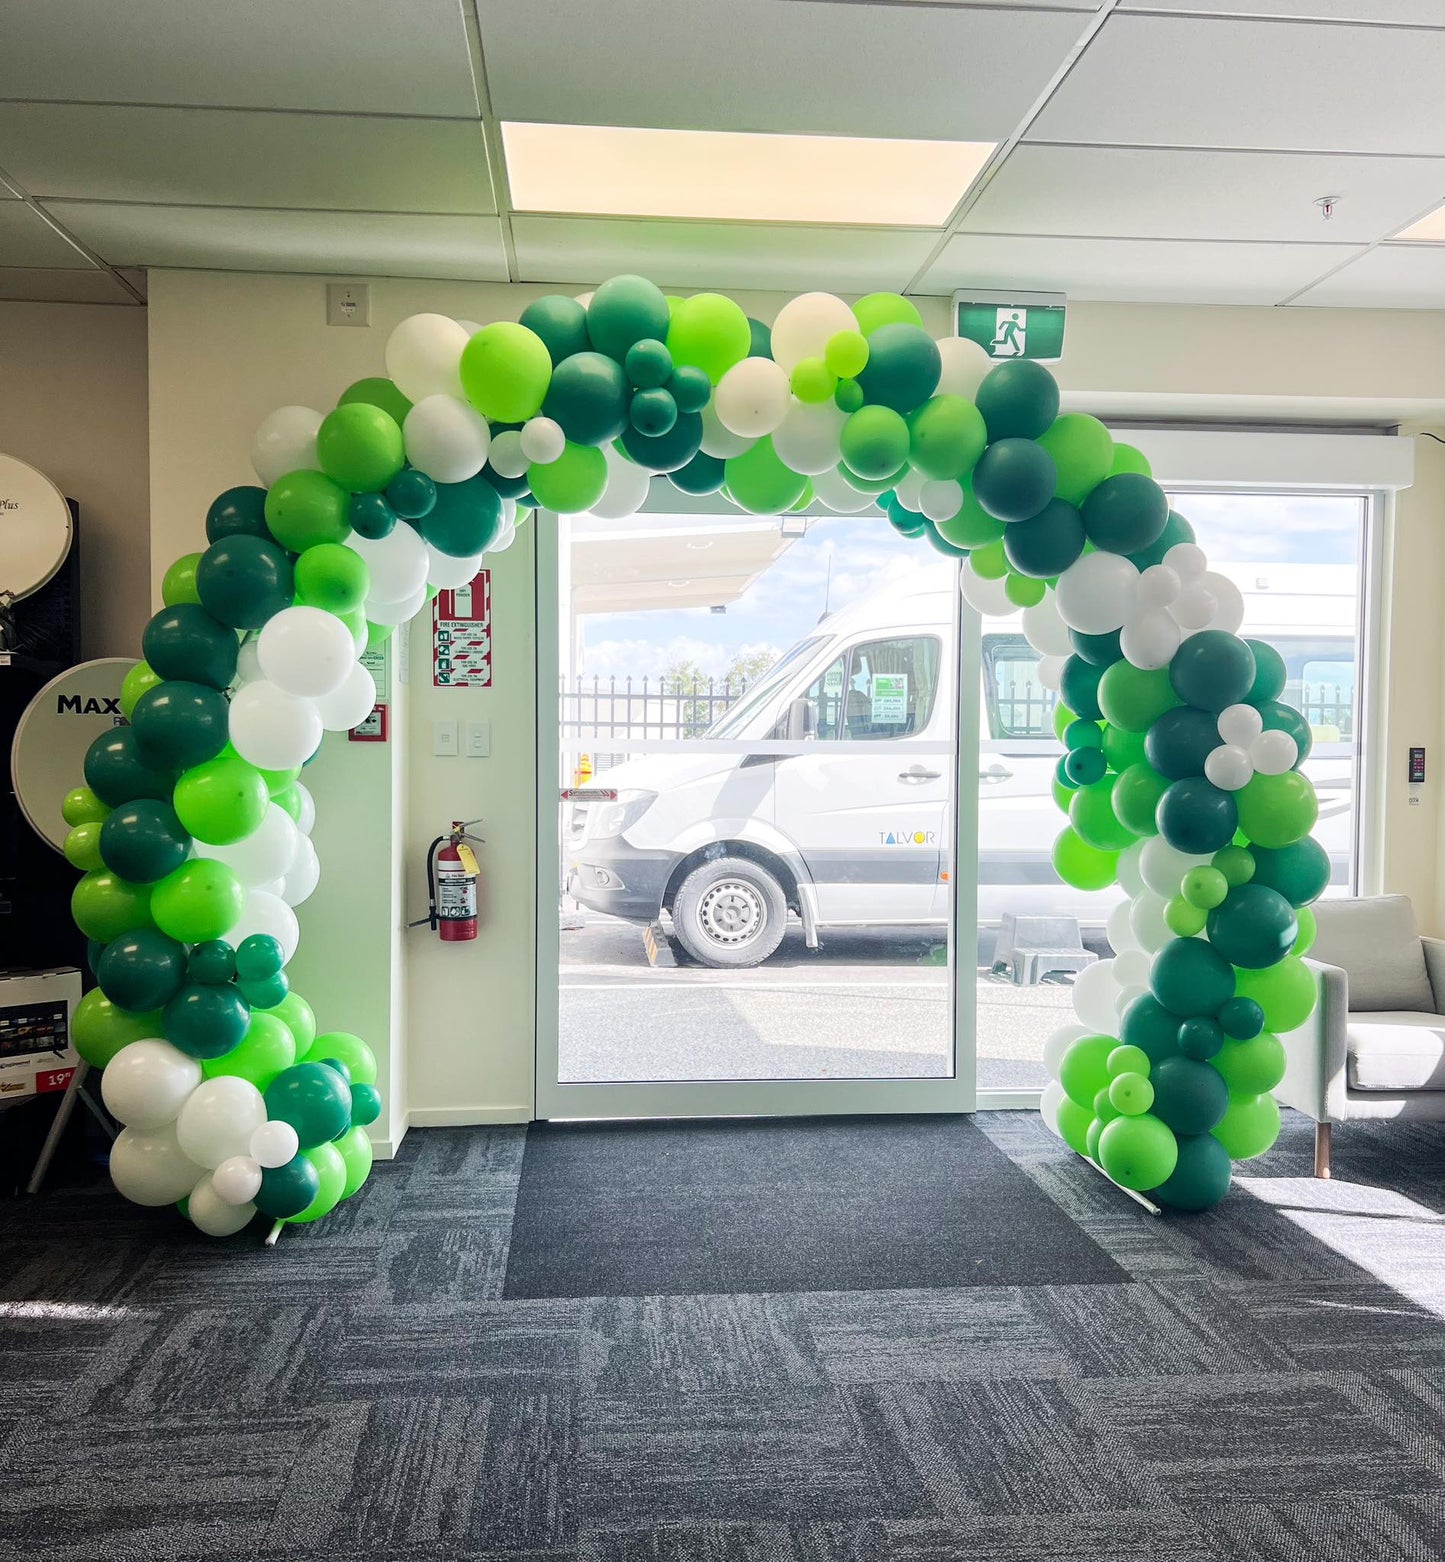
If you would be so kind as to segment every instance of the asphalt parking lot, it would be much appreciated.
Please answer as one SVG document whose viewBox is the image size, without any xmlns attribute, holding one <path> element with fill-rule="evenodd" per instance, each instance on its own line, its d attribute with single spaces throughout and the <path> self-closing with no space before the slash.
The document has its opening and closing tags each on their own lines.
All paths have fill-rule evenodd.
<svg viewBox="0 0 1445 1562">
<path fill-rule="evenodd" d="M 650 965 L 640 927 L 587 911 L 561 932 L 560 1075 L 563 1081 L 946 1077 L 951 1056 L 946 942 L 931 930 L 851 930 L 828 933 L 818 951 L 805 948 L 801 927 L 792 926 L 776 954 L 762 966 L 736 972 L 688 964 L 684 954 L 675 967 Z M 1070 1014 L 1069 986 L 1051 981 L 1025 989 L 980 970 L 977 987 L 980 1085 L 1035 1087 L 1045 1080 L 1039 1057 L 1043 1039 Z M 980 939 L 986 960 L 992 936 Z"/>
</svg>

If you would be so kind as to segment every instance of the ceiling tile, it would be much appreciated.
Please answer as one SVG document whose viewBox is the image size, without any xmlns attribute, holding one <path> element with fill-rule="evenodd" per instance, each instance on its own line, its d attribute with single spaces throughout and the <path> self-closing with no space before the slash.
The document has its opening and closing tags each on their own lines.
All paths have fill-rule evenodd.
<svg viewBox="0 0 1445 1562">
<path fill-rule="evenodd" d="M 1380 245 L 1294 300 L 1297 305 L 1374 308 L 1445 309 L 1445 245 L 1392 245 Z"/>
<path fill-rule="evenodd" d="M 0 203 L 0 262 L 7 266 L 27 267 L 88 268 L 93 264 L 84 254 L 61 235 L 34 209 L 20 202 Z"/>
<path fill-rule="evenodd" d="M 0 103 L 0 162 L 20 186 L 36 196 L 116 201 L 359 210 L 495 213 L 480 123 L 473 122 L 113 106 Z"/>
<path fill-rule="evenodd" d="M 245 4 L 208 4 L 201 18 L 194 0 L 45 0 L 4 6 L 0 68 L 0 97 L 11 98 L 310 109 L 395 114 L 470 116 L 478 110 L 460 4 L 453 0 L 245 0 Z"/>
<path fill-rule="evenodd" d="M 1445 155 L 1445 98 L 1438 86 L 1445 73 L 1445 31 L 1190 17 L 1113 15 L 1030 128 L 1034 139 L 1101 143 L 1384 152 Z"/>
<path fill-rule="evenodd" d="M 1005 236 L 967 234 L 956 236 L 914 291 L 921 293 L 943 293 L 967 286 L 1063 291 L 1071 298 L 1108 301 L 1243 304 L 1275 304 L 1355 252 L 1351 246 L 1257 244 Z"/>
<path fill-rule="evenodd" d="M 588 284 L 617 273 L 642 271 L 664 286 L 774 289 L 826 288 L 847 291 L 902 288 L 926 257 L 938 234 L 924 231 L 769 227 L 740 224 L 635 221 L 515 215 L 511 224 L 522 281 Z"/>
<path fill-rule="evenodd" d="M 1384 24 L 1442 25 L 1442 14 L 1439 0 L 1124 0 L 1118 8 L 1121 13 L 1134 11 L 1194 13 L 1222 16 L 1281 18 L 1295 20 L 1321 20 Z"/>
<path fill-rule="evenodd" d="M 0 266 L 0 300 L 7 301 L 135 304 L 136 300 L 107 272 L 101 269 L 40 269 Z"/>
<path fill-rule="evenodd" d="M 118 266 L 189 267 L 208 269 L 327 273 L 353 277 L 369 275 L 504 281 L 507 274 L 499 221 L 494 217 L 322 212 L 51 202 L 56 217 L 107 261 Z"/>
<path fill-rule="evenodd" d="M 1017 147 L 968 214 L 964 231 L 1015 233 L 1368 243 L 1394 232 L 1445 196 L 1445 160 L 1169 149 L 1029 145 Z M 1327 224 L 1314 201 L 1325 194 L 1339 197 L 1335 215 Z"/>
<path fill-rule="evenodd" d="M 886 19 L 872 6 L 772 0 L 676 0 L 665 6 L 654 0 L 551 0 L 545 5 L 520 5 L 514 0 L 477 0 L 493 108 L 504 119 L 688 129 L 827 133 L 924 139 L 1001 140 L 1010 134 L 1076 41 L 1088 19 L 1076 11 L 975 9 L 940 5 L 891 6 Z"/>
</svg>

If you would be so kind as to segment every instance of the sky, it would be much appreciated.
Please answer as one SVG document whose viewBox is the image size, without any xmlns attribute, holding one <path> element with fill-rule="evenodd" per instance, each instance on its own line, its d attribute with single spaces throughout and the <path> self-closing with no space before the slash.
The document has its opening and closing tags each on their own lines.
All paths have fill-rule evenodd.
<svg viewBox="0 0 1445 1562">
<path fill-rule="evenodd" d="M 800 538 L 720 616 L 705 608 L 584 616 L 583 676 L 654 677 L 684 661 L 694 662 L 708 675 L 721 677 L 737 656 L 769 651 L 775 657 L 812 630 L 827 605 L 836 610 L 940 557 L 926 542 L 899 537 L 881 515 L 818 517 Z M 1176 496 L 1175 507 L 1190 520 L 1212 563 L 1358 563 L 1363 503 L 1356 497 L 1333 495 L 1297 496 L 1193 493 Z"/>
</svg>

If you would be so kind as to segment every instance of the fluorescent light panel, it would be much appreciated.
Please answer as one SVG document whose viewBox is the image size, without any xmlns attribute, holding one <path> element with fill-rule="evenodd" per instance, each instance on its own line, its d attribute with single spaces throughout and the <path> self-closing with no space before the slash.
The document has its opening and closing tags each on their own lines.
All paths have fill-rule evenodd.
<svg viewBox="0 0 1445 1562">
<path fill-rule="evenodd" d="M 1393 236 L 1393 241 L 1445 243 L 1445 203 L 1417 222 Z"/>
<path fill-rule="evenodd" d="M 503 122 L 502 129 L 512 204 L 517 211 L 818 224 L 941 227 L 994 150 L 992 143 L 908 140 Z"/>
</svg>

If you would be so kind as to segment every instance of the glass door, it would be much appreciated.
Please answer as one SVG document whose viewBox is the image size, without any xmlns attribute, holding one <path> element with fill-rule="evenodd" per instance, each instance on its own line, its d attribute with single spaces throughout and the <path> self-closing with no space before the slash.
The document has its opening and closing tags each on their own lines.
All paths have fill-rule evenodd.
<svg viewBox="0 0 1445 1562">
<path fill-rule="evenodd" d="M 645 513 L 627 520 L 538 517 L 539 774 L 557 783 L 539 802 L 539 881 L 557 888 L 539 899 L 537 1115 L 551 1117 L 971 1111 L 974 1105 L 972 981 L 958 994 L 955 928 L 973 951 L 974 751 L 979 691 L 976 621 L 961 636 L 957 564 L 894 532 L 882 518 Z"/>
</svg>

